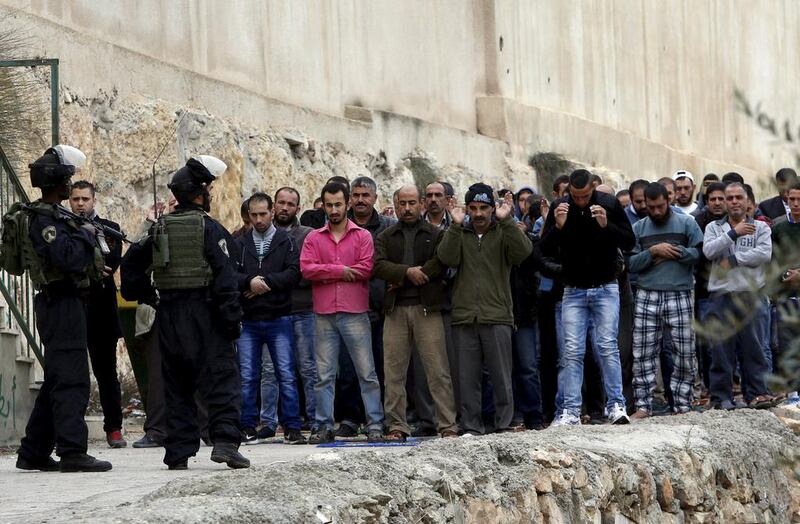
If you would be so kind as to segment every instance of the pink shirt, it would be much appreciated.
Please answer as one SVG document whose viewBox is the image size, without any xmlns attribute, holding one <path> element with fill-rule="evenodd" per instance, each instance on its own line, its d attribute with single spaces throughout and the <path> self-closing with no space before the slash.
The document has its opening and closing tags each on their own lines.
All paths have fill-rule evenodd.
<svg viewBox="0 0 800 524">
<path fill-rule="evenodd" d="M 305 239 L 300 258 L 300 266 L 303 277 L 312 282 L 313 312 L 319 314 L 348 313 L 363 313 L 369 310 L 369 279 L 372 273 L 374 248 L 371 234 L 348 219 L 345 233 L 337 244 L 330 230 L 330 224 L 309 233 Z M 349 267 L 361 274 L 357 280 L 350 282 L 343 280 L 344 267 Z"/>
</svg>

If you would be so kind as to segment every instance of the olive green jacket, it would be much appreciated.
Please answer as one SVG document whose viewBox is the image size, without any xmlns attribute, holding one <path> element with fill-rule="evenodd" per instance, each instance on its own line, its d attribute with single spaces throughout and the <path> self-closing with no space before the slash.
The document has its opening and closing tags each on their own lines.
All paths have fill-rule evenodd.
<svg viewBox="0 0 800 524">
<path fill-rule="evenodd" d="M 510 282 L 511 268 L 525 260 L 532 251 L 532 243 L 516 225 L 510 216 L 498 222 L 494 222 L 480 240 L 470 224 L 464 226 L 456 224 L 451 225 L 440 244 L 437 253 L 439 260 L 445 265 L 457 268 L 453 290 L 452 325 L 477 323 L 514 325 L 512 297 Z"/>
</svg>

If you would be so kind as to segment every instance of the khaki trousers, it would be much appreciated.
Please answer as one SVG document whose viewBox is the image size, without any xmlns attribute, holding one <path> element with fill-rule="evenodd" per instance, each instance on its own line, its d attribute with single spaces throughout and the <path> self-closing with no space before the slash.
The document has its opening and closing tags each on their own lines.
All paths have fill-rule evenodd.
<svg viewBox="0 0 800 524">
<path fill-rule="evenodd" d="M 457 431 L 455 402 L 446 349 L 443 321 L 440 312 L 426 312 L 422 305 L 395 307 L 393 311 L 386 315 L 383 334 L 384 352 L 385 394 L 384 408 L 387 431 L 400 431 L 409 436 L 411 431 L 406 419 L 406 379 L 412 353 L 415 346 L 425 371 L 427 381 L 435 406 L 439 432 Z"/>
</svg>

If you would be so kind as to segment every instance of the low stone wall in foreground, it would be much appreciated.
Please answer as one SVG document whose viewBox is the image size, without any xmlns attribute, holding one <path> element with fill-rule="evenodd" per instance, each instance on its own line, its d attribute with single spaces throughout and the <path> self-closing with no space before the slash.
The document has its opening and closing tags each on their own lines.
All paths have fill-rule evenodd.
<svg viewBox="0 0 800 524">
<path fill-rule="evenodd" d="M 554 428 L 543 431 L 433 441 L 407 451 L 387 450 L 350 454 L 332 452 L 311 456 L 301 461 L 258 465 L 249 470 L 223 473 L 200 479 L 175 481 L 134 505 L 114 511 L 115 522 L 334 522 L 338 523 L 567 522 L 623 523 L 628 522 L 797 522 L 800 517 L 800 485 L 794 473 L 800 459 L 799 439 L 770 412 L 744 410 L 732 413 L 717 412 L 651 419 L 628 426 L 593 426 Z"/>
</svg>

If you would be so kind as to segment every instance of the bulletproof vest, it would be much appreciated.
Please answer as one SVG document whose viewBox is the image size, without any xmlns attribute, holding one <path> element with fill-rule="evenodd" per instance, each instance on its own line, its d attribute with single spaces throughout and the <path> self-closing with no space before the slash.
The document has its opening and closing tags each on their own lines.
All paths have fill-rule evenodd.
<svg viewBox="0 0 800 524">
<path fill-rule="evenodd" d="M 2 247 L 0 258 L 4 269 L 15 275 L 22 275 L 27 269 L 30 278 L 36 289 L 40 289 L 44 286 L 57 281 L 71 280 L 79 288 L 89 287 L 90 280 L 95 281 L 100 280 L 104 263 L 100 250 L 96 247 L 93 254 L 93 260 L 85 269 L 83 274 L 67 274 L 46 262 L 46 260 L 35 251 L 30 234 L 30 225 L 35 214 L 48 215 L 59 221 L 59 216 L 56 210 L 50 205 L 40 201 L 36 201 L 26 206 L 15 202 L 3 218 Z M 71 227 L 78 228 L 77 224 L 67 222 Z"/>
<path fill-rule="evenodd" d="M 193 289 L 207 287 L 212 279 L 212 271 L 204 255 L 204 240 L 205 234 L 204 213 L 198 210 L 190 210 L 182 212 L 164 215 L 158 219 L 153 236 L 153 277 L 156 289 L 163 290 Z"/>
</svg>

